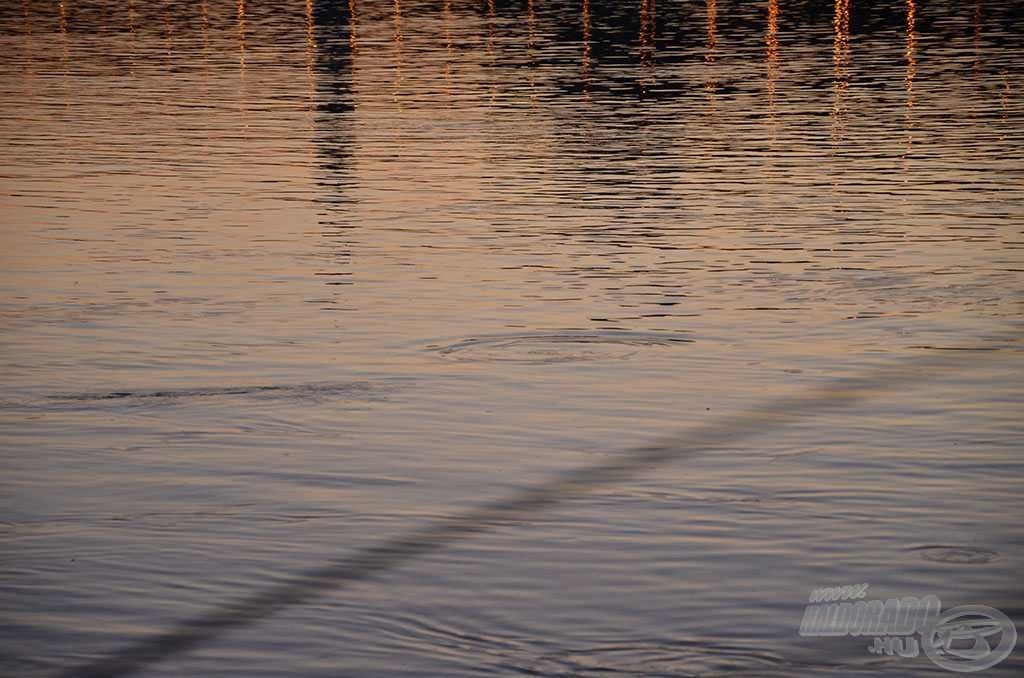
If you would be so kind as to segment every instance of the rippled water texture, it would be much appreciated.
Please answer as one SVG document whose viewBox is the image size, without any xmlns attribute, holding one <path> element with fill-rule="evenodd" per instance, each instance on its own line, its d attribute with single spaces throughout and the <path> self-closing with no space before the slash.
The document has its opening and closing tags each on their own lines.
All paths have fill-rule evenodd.
<svg viewBox="0 0 1024 678">
<path fill-rule="evenodd" d="M 937 595 L 944 605 L 992 605 L 1024 624 L 1020 344 L 1011 339 L 1021 315 L 1024 109 L 1022 5 L 1012 0 L 621 0 L 53 0 L 0 0 L 0 366 L 5 388 L 0 397 L 0 674 L 49 677 L 289 575 L 636 445 L 884 363 L 941 354 L 961 366 L 825 414 L 654 470 L 481 535 L 364 584 L 330 593 L 149 669 L 149 676 L 902 676 L 944 673 L 930 661 L 868 654 L 869 638 L 803 638 L 797 633 L 811 589 L 868 582 L 870 598 Z M 984 675 L 1022 675 L 1020 652 Z"/>
</svg>

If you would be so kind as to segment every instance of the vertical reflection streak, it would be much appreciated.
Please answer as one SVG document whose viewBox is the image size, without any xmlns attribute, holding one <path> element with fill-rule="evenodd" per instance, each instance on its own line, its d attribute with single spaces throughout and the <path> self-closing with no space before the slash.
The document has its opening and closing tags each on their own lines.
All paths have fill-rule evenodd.
<svg viewBox="0 0 1024 678">
<path fill-rule="evenodd" d="M 349 16 L 349 44 L 351 52 L 354 54 L 357 49 L 358 40 L 357 29 L 357 11 L 356 0 L 348 0 Z"/>
<path fill-rule="evenodd" d="M 906 72 L 905 81 L 907 114 L 909 117 L 914 104 L 914 83 L 917 68 L 916 53 L 916 9 L 915 0 L 906 0 Z"/>
<path fill-rule="evenodd" d="M 705 61 L 712 64 L 715 60 L 715 53 L 717 45 L 717 4 L 716 0 L 706 0 L 706 46 Z"/>
<path fill-rule="evenodd" d="M 170 12 L 166 7 L 162 13 L 162 21 L 164 32 L 164 39 L 166 56 L 170 59 L 173 55 L 173 27 Z"/>
<path fill-rule="evenodd" d="M 642 63 L 649 63 L 652 46 L 652 41 L 650 21 L 651 8 L 650 5 L 651 0 L 641 0 L 640 9 L 640 59 Z"/>
<path fill-rule="evenodd" d="M 451 29 L 452 21 L 451 0 L 444 0 L 442 11 L 443 24 L 445 39 L 446 56 L 444 73 L 445 87 L 445 94 L 449 99 L 451 95 L 451 75 L 452 65 L 454 58 L 454 49 Z"/>
<path fill-rule="evenodd" d="M 136 27 L 137 23 L 136 18 L 136 12 L 133 1 L 129 0 L 127 4 L 128 26 L 130 33 L 134 35 L 136 31 Z M 205 8 L 205 1 L 204 6 Z"/>
<path fill-rule="evenodd" d="M 313 0 L 305 0 L 305 20 L 306 40 L 305 44 L 306 52 L 306 61 L 305 65 L 306 69 L 308 90 L 308 107 L 311 112 L 315 110 L 315 75 L 314 71 L 317 45 L 316 43 L 314 19 L 313 14 Z"/>
<path fill-rule="evenodd" d="M 393 99 L 397 102 L 399 98 L 403 82 L 403 51 L 404 37 L 403 32 L 402 9 L 400 0 L 393 0 L 393 44 L 394 66 L 393 93 Z"/>
<path fill-rule="evenodd" d="M 237 31 L 239 47 L 239 90 L 238 109 L 243 128 L 248 130 L 248 119 L 246 103 L 246 9 L 245 0 L 238 0 L 236 16 L 237 16 Z"/>
<path fill-rule="evenodd" d="M 28 0 L 22 0 L 23 20 L 23 69 L 25 76 L 23 81 L 24 85 L 24 91 L 29 95 L 32 91 L 32 82 L 34 79 L 34 56 L 33 45 L 34 41 L 32 37 L 33 32 L 29 4 Z"/>
<path fill-rule="evenodd" d="M 767 92 L 768 100 L 768 114 L 769 120 L 772 125 L 772 141 L 775 136 L 774 125 L 776 118 L 776 95 L 779 64 L 778 19 L 779 11 L 778 0 L 768 0 L 768 23 L 766 35 Z"/>
<path fill-rule="evenodd" d="M 1003 133 L 999 136 L 1000 141 L 1005 141 L 1006 137 L 1005 132 L 1007 123 L 1009 119 L 1009 103 L 1011 91 L 1010 81 L 1006 69 L 1002 69 L 1001 74 L 1003 87 L 1000 95 L 1001 113 L 1001 119 L 1003 123 Z"/>
<path fill-rule="evenodd" d="M 982 25 L 982 4 L 981 0 L 975 0 L 973 16 L 973 43 L 974 55 L 973 70 L 976 78 L 980 78 L 981 72 L 981 51 Z"/>
<path fill-rule="evenodd" d="M 914 80 L 916 76 L 917 63 L 916 58 L 916 9 L 915 0 L 906 0 L 906 48 L 905 52 L 906 64 L 905 87 L 906 94 L 905 115 L 906 144 L 903 156 L 904 166 L 904 178 L 906 182 L 907 164 L 914 139 L 914 122 L 913 109 L 915 104 L 914 89 Z"/>
<path fill-rule="evenodd" d="M 245 42 L 246 32 L 245 19 L 246 9 L 245 0 L 238 0 L 237 9 L 237 27 L 239 46 L 239 65 L 241 78 L 244 79 L 246 66 L 246 47 Z"/>
<path fill-rule="evenodd" d="M 59 5 L 59 26 L 61 46 L 62 90 L 63 90 L 65 108 L 70 108 L 68 62 L 69 64 L 69 49 L 67 8 L 65 0 L 60 0 Z"/>
<path fill-rule="evenodd" d="M 135 75 L 136 57 L 135 44 L 137 21 L 136 12 L 133 0 L 128 0 L 127 5 L 127 19 L 129 32 L 127 37 L 128 49 L 127 57 L 129 74 Z M 205 1 L 203 5 L 205 8 Z"/>
<path fill-rule="evenodd" d="M 591 25 L 590 4 L 589 0 L 582 0 L 581 14 L 582 28 L 582 60 L 581 64 L 582 76 L 582 92 L 584 100 L 589 100 L 591 61 Z M 532 9 L 532 0 L 530 3 Z"/>
<path fill-rule="evenodd" d="M 706 39 L 704 60 L 709 69 L 704 85 L 710 102 L 714 107 L 717 83 L 711 67 L 715 64 L 717 53 L 717 0 L 706 0 Z"/>
<path fill-rule="evenodd" d="M 486 6 L 487 26 L 486 46 L 488 55 L 493 59 L 494 49 L 494 22 L 496 9 L 494 0 L 487 0 Z"/>
<path fill-rule="evenodd" d="M 534 4 L 534 0 L 527 0 L 527 45 L 528 75 L 529 95 L 531 107 L 536 106 L 536 62 L 535 53 L 536 41 L 535 24 L 536 18 Z"/>
<path fill-rule="evenodd" d="M 834 95 L 832 113 L 832 135 L 833 141 L 841 141 L 845 134 L 845 99 L 849 84 L 849 66 L 851 58 L 849 40 L 849 0 L 835 0 L 833 23 L 834 32 L 833 51 L 834 81 L 833 85 Z"/>
<path fill-rule="evenodd" d="M 494 49 L 495 37 L 495 28 L 494 26 L 496 13 L 494 0 L 487 0 L 486 23 L 486 49 L 488 60 L 488 71 L 490 83 L 489 104 L 493 106 L 496 99 L 496 92 L 497 88 L 494 70 L 495 66 L 495 53 Z"/>
<path fill-rule="evenodd" d="M 536 35 L 535 34 L 535 22 L 536 20 L 534 4 L 534 0 L 527 0 L 527 48 L 532 51 L 535 46 Z"/>
<path fill-rule="evenodd" d="M 209 43 L 209 27 L 210 23 L 209 18 L 209 13 L 207 0 L 203 0 L 200 4 L 201 20 L 201 29 L 204 52 L 204 61 L 206 61 L 208 57 Z"/>
<path fill-rule="evenodd" d="M 653 82 L 656 32 L 655 23 L 655 11 L 654 0 L 641 0 L 640 9 L 640 45 L 639 56 L 642 72 L 639 84 L 643 92 Z"/>
</svg>

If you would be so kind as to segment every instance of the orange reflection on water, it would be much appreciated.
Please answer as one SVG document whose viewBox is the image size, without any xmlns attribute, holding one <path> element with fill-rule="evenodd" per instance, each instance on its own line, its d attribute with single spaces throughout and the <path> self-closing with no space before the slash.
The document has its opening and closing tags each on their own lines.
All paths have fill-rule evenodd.
<svg viewBox="0 0 1024 678">
<path fill-rule="evenodd" d="M 535 48 L 536 41 L 535 26 L 535 15 L 534 0 L 527 0 L 527 58 L 529 66 L 528 71 L 529 95 L 531 106 L 536 106 L 536 100 Z"/>
<path fill-rule="evenodd" d="M 495 17 L 495 5 L 494 0 L 487 0 L 486 41 L 486 49 L 488 57 L 489 66 L 488 71 L 490 75 L 489 100 L 490 106 L 494 104 L 496 99 L 497 87 L 494 76 L 494 68 L 495 56 L 494 47 L 495 31 L 494 27 Z"/>
<path fill-rule="evenodd" d="M 716 58 L 717 38 L 717 4 L 716 0 L 706 0 L 706 46 L 704 58 L 706 64 L 710 65 L 714 64 Z M 704 87 L 708 94 L 712 104 L 714 104 L 714 95 L 717 88 L 717 82 L 713 75 L 709 72 L 707 79 L 705 80 Z"/>
<path fill-rule="evenodd" d="M 308 89 L 309 107 L 311 111 L 315 108 L 315 76 L 314 69 L 317 45 L 316 42 L 313 9 L 313 0 L 306 0 L 305 4 L 306 54 L 306 59 L 305 63 L 306 69 Z"/>
<path fill-rule="evenodd" d="M 487 49 L 489 55 L 493 55 L 494 41 L 494 32 L 495 6 L 494 0 L 487 0 Z"/>
<path fill-rule="evenodd" d="M 349 44 L 351 52 L 355 52 L 357 49 L 358 38 L 357 33 L 357 11 L 356 0 L 349 0 L 348 4 L 349 12 Z"/>
<path fill-rule="evenodd" d="M 202 0 L 200 4 L 201 20 L 201 28 L 204 50 L 204 61 L 209 47 L 209 15 L 208 4 L 206 0 Z"/>
<path fill-rule="evenodd" d="M 403 51 L 404 39 L 402 19 L 402 10 L 400 0 L 393 0 L 393 42 L 394 64 L 393 97 L 397 102 L 400 93 L 403 81 Z"/>
<path fill-rule="evenodd" d="M 314 27 L 313 4 L 313 0 L 305 0 L 305 22 L 306 38 L 307 64 L 310 64 L 309 59 L 315 51 L 316 45 Z"/>
<path fill-rule="evenodd" d="M 653 63 L 653 57 L 655 48 L 654 43 L 654 35 L 655 31 L 654 22 L 654 0 L 641 0 L 640 11 L 640 59 L 642 64 L 649 66 Z"/>
<path fill-rule="evenodd" d="M 245 17 L 246 9 L 245 0 L 238 0 L 237 11 L 238 38 L 239 42 L 239 64 L 242 77 L 244 78 L 246 63 L 245 58 L 246 54 L 245 37 L 246 32 L 245 21 Z"/>
<path fill-rule="evenodd" d="M 452 19 L 451 0 L 445 0 L 442 7 L 443 24 L 445 36 L 446 54 L 444 74 L 445 86 L 445 94 L 450 97 L 451 91 L 451 71 L 454 54 L 454 47 L 451 30 Z"/>
<path fill-rule="evenodd" d="M 530 51 L 535 47 L 535 41 L 536 37 L 535 32 L 535 15 L 534 0 L 527 0 L 527 46 Z"/>
<path fill-rule="evenodd" d="M 36 78 L 36 61 L 35 57 L 36 51 L 36 40 L 33 36 L 33 23 L 28 0 L 22 0 L 24 29 L 23 36 L 23 91 L 29 98 L 36 94 L 35 82 Z"/>
<path fill-rule="evenodd" d="M 905 85 L 906 95 L 905 125 L 907 137 L 905 149 L 903 155 L 905 174 L 914 136 L 913 108 L 914 104 L 914 80 L 916 76 L 917 65 L 916 56 L 916 9 L 915 0 L 906 0 L 906 47 L 905 51 L 906 65 Z"/>
<path fill-rule="evenodd" d="M 133 0 L 129 0 L 127 4 L 128 28 L 131 33 L 136 33 L 136 11 Z M 205 18 L 206 14 L 206 5 L 205 1 L 202 5 L 202 8 Z"/>
<path fill-rule="evenodd" d="M 779 65 L 778 18 L 779 13 L 778 0 L 769 0 L 768 7 L 768 23 L 766 35 L 767 88 L 768 100 L 768 111 L 769 119 L 774 122 L 776 115 L 776 94 Z"/>
<path fill-rule="evenodd" d="M 167 56 L 170 57 L 173 55 L 173 27 L 170 12 L 168 8 L 164 8 L 162 15 L 162 20 L 164 39 L 165 51 Z"/>
<path fill-rule="evenodd" d="M 707 15 L 706 24 L 706 48 L 705 59 L 709 64 L 715 61 L 715 52 L 717 45 L 717 4 L 716 0 L 706 0 L 706 11 Z"/>
<path fill-rule="evenodd" d="M 849 85 L 849 74 L 848 70 L 851 59 L 850 44 L 850 23 L 849 0 L 835 0 L 833 23 L 834 32 L 833 53 L 834 79 L 834 96 L 832 114 L 832 135 L 834 140 L 839 140 L 844 136 L 845 126 L 845 98 Z"/>
<path fill-rule="evenodd" d="M 64 96 L 64 104 L 66 108 L 70 108 L 70 100 L 67 95 L 69 87 L 68 78 L 69 78 L 68 69 L 69 54 L 67 9 L 65 0 L 60 0 L 59 5 L 59 28 L 61 36 L 61 56 L 62 78 L 62 85 Z"/>
<path fill-rule="evenodd" d="M 908 109 L 912 108 L 914 104 L 914 98 L 913 87 L 917 69 L 916 52 L 916 11 L 915 0 L 906 0 L 906 69 L 905 84 L 907 96 L 906 105 Z"/>
<path fill-rule="evenodd" d="M 22 0 L 23 20 L 22 24 L 25 36 L 30 36 L 32 32 L 30 17 L 28 0 Z M 30 71 L 32 62 L 32 40 L 26 38 L 23 42 L 24 52 L 24 62 L 26 71 Z"/>
<path fill-rule="evenodd" d="M 589 74 L 591 63 L 591 20 L 589 0 L 583 0 L 581 12 L 582 16 L 583 47 L 582 68 L 585 77 Z M 587 81 L 584 80 L 584 85 L 586 89 Z M 532 0 L 530 4 L 532 12 Z"/>
<path fill-rule="evenodd" d="M 973 15 L 973 43 L 975 55 L 974 66 L 974 70 L 976 75 L 980 72 L 980 48 L 982 32 L 982 5 L 981 0 L 976 0 Z"/>
</svg>

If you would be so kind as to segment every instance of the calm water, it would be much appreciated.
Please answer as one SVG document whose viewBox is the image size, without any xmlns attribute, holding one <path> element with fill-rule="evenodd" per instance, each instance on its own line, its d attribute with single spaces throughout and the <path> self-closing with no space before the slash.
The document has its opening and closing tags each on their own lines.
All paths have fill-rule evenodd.
<svg viewBox="0 0 1024 678">
<path fill-rule="evenodd" d="M 869 655 L 865 638 L 802 638 L 797 633 L 810 588 L 868 582 L 870 598 L 939 595 L 944 606 L 990 604 L 1024 624 L 1020 346 L 984 339 L 1020 321 L 1024 264 L 1024 35 L 1019 1 L 490 0 L 58 1 L 0 1 L 0 269 L 0 430 L 4 469 L 0 489 L 0 674 L 49 676 L 285 576 L 613 452 L 871 366 L 946 349 L 989 349 L 974 366 L 764 435 L 749 443 L 660 469 L 500 529 L 350 590 L 334 592 L 152 669 L 151 676 L 802 676 L 949 675 L 927 660 Z M 1019 676 L 1021 651 L 988 673 Z"/>
</svg>

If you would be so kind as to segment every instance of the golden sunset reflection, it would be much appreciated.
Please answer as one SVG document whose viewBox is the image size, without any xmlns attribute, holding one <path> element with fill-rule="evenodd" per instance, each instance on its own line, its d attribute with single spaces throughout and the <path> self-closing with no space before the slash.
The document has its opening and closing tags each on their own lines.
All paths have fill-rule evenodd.
<svg viewBox="0 0 1024 678">
<path fill-rule="evenodd" d="M 305 0 L 305 24 L 306 38 L 305 42 L 306 54 L 306 75 L 309 95 L 309 100 L 308 104 L 311 112 L 315 109 L 315 90 L 316 86 L 315 77 L 315 71 L 317 47 L 313 11 L 314 0 Z"/>
<path fill-rule="evenodd" d="M 486 4 L 487 8 L 486 13 L 486 49 L 489 65 L 488 71 L 492 73 L 495 69 L 495 34 L 496 30 L 495 25 L 496 13 L 494 0 L 487 0 Z M 493 106 L 496 100 L 498 88 L 496 81 L 492 78 L 489 88 L 489 104 Z"/>
<path fill-rule="evenodd" d="M 717 0 L 706 0 L 706 47 L 705 60 L 710 63 L 714 61 L 717 44 Z"/>
<path fill-rule="evenodd" d="M 583 50 L 581 64 L 583 91 L 584 97 L 589 96 L 591 61 L 591 29 L 590 0 L 582 0 L 581 12 L 582 32 L 582 46 Z M 531 19 L 531 25 L 533 20 L 532 15 L 532 0 L 530 0 Z"/>
<path fill-rule="evenodd" d="M 717 32 L 717 0 L 706 0 L 706 34 L 704 58 L 705 64 L 710 67 L 714 65 L 716 58 L 717 43 L 718 39 Z M 704 87 L 712 106 L 714 106 L 715 94 L 718 85 L 715 77 L 710 71 L 704 82 Z"/>
<path fill-rule="evenodd" d="M 914 139 L 914 120 L 913 109 L 915 104 L 914 91 L 914 82 L 917 71 L 917 57 L 916 10 L 915 0 L 906 0 L 906 48 L 905 52 L 906 66 L 905 84 L 906 96 L 906 123 L 907 135 L 906 148 L 904 152 L 904 161 L 909 157 Z"/>
<path fill-rule="evenodd" d="M 765 38 L 766 44 L 767 79 L 768 115 L 770 122 L 774 124 L 776 117 L 776 92 L 779 73 L 779 56 L 778 23 L 779 9 L 778 0 L 768 0 L 768 8 L 767 29 Z"/>
<path fill-rule="evenodd" d="M 834 141 L 841 141 L 845 135 L 846 97 L 850 82 L 849 71 L 851 58 L 850 39 L 850 21 L 849 6 L 850 0 L 834 0 L 834 13 L 832 22 L 834 34 L 833 41 L 833 69 L 834 73 L 833 90 L 832 123 L 832 136 Z"/>
<path fill-rule="evenodd" d="M 237 7 L 237 24 L 238 46 L 238 57 L 240 72 L 243 79 L 245 74 L 246 66 L 246 26 L 245 22 L 246 16 L 246 5 L 245 0 L 238 0 Z"/>
<path fill-rule="evenodd" d="M 401 106 L 400 99 L 404 79 L 403 75 L 404 57 L 403 53 L 404 43 L 403 18 L 401 0 L 392 0 L 393 33 L 392 37 L 393 53 L 393 66 L 392 97 Z"/>
<path fill-rule="evenodd" d="M 358 38 L 357 29 L 358 25 L 357 6 L 357 0 L 348 0 L 349 18 L 349 46 L 353 53 L 358 50 Z"/>
<path fill-rule="evenodd" d="M 906 0 L 906 69 L 905 84 L 907 96 L 906 105 L 908 109 L 913 108 L 914 104 L 913 89 L 917 68 L 917 61 L 916 57 L 917 47 L 916 24 L 916 9 L 915 0 Z"/>
<path fill-rule="evenodd" d="M 641 63 L 648 67 L 653 65 L 655 46 L 655 31 L 654 0 L 640 0 L 640 34 L 639 39 L 640 49 L 639 51 Z"/>
</svg>

